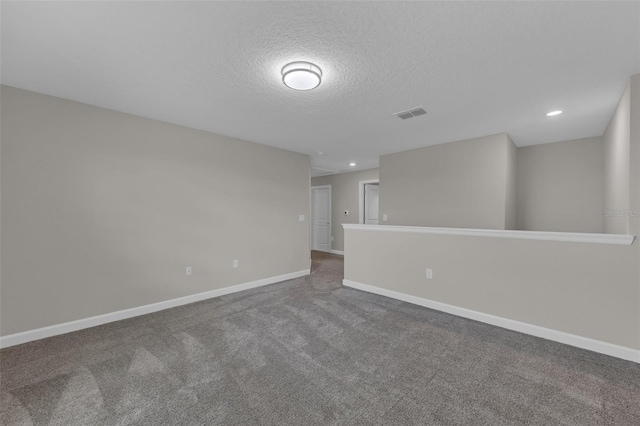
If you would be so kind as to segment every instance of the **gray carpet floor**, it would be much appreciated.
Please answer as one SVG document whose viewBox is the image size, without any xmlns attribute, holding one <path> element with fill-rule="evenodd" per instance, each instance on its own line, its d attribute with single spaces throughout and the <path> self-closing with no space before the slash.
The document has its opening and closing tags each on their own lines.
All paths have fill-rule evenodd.
<svg viewBox="0 0 640 426">
<path fill-rule="evenodd" d="M 0 354 L 0 424 L 9 425 L 436 425 L 640 425 L 640 365 L 367 293 L 342 287 L 342 257 L 313 253 L 313 275 L 2 350 Z"/>
</svg>

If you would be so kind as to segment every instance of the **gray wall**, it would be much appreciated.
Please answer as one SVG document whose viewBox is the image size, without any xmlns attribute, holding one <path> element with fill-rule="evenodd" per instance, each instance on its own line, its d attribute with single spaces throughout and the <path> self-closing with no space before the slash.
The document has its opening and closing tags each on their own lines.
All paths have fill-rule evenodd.
<svg viewBox="0 0 640 426">
<path fill-rule="evenodd" d="M 379 176 L 378 169 L 371 169 L 367 170 L 311 178 L 311 186 L 327 185 L 331 185 L 332 189 L 332 235 L 334 239 L 332 243 L 332 250 L 344 251 L 344 241 L 342 224 L 349 223 L 359 223 L 359 182 L 366 180 L 377 180 Z M 347 216 L 343 215 L 345 210 L 349 210 L 350 214 Z"/>
<path fill-rule="evenodd" d="M 309 222 L 298 222 L 299 213 L 309 217 L 310 164 L 307 156 L 4 86 L 1 90 L 1 176 L 2 186 L 1 335 L 9 334 L 134 307 L 293 272 L 309 269 Z M 193 266 L 193 276 L 185 276 L 186 265 Z M 232 259 L 240 260 L 239 269 L 232 269 Z"/>
<path fill-rule="evenodd" d="M 630 89 L 630 112 L 629 110 L 630 133 L 630 210 L 632 214 L 628 217 L 628 233 L 635 235 L 640 237 L 640 213 L 640 195 L 640 74 L 636 74 L 631 77 L 629 85 Z M 640 271 L 640 256 L 639 256 L 637 266 Z"/>
<path fill-rule="evenodd" d="M 517 148 L 517 229 L 523 230 L 602 233 L 603 167 L 603 145 L 602 136 L 561 142 Z"/>
<path fill-rule="evenodd" d="M 638 268 L 639 250 L 637 241 L 631 246 L 621 246 L 597 244 L 405 233 L 347 229 L 345 235 L 345 279 L 426 299 L 635 349 L 640 349 L 640 278 Z M 433 268 L 433 280 L 425 279 L 425 268 Z"/>
<path fill-rule="evenodd" d="M 604 196 L 603 209 L 605 213 L 603 219 L 603 228 L 605 233 L 628 233 L 629 216 L 624 213 L 630 209 L 630 164 L 629 160 L 631 131 L 630 121 L 631 113 L 630 109 L 631 105 L 631 86 L 627 85 L 616 110 L 604 134 Z"/>
<path fill-rule="evenodd" d="M 513 143 L 506 133 L 427 147 L 398 153 L 380 156 L 380 214 L 388 214 L 388 221 L 384 224 L 446 227 L 501 229 L 513 228 L 515 221 L 514 199 L 515 195 L 514 168 L 515 156 Z"/>
</svg>

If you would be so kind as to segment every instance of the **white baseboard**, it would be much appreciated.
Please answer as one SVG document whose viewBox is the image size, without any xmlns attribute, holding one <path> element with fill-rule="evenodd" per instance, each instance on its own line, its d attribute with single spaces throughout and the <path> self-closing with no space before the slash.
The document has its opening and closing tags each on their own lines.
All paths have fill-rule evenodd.
<svg viewBox="0 0 640 426">
<path fill-rule="evenodd" d="M 333 254 L 342 255 L 344 255 L 344 251 L 336 250 L 331 249 L 333 250 L 329 251 Z"/>
<path fill-rule="evenodd" d="M 240 284 L 165 301 L 82 319 L 17 333 L 0 337 L 0 349 L 32 341 L 67 333 L 125 319 L 196 302 L 229 294 L 296 278 L 310 274 L 310 269 L 300 271 Z"/>
<path fill-rule="evenodd" d="M 634 349 L 563 332 L 496 316 L 418 297 L 345 279 L 342 285 L 349 287 L 399 300 L 485 323 L 554 341 L 635 362 L 640 364 L 640 350 Z"/>
</svg>

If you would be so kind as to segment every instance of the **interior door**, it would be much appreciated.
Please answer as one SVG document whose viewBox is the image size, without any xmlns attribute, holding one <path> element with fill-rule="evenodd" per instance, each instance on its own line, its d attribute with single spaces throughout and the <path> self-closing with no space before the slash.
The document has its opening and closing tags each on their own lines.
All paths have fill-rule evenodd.
<svg viewBox="0 0 640 426">
<path fill-rule="evenodd" d="M 324 186 L 322 187 L 312 187 L 312 204 L 313 222 L 312 238 L 313 242 L 312 246 L 313 250 L 318 250 L 327 252 L 331 252 L 331 186 Z"/>
<path fill-rule="evenodd" d="M 365 184 L 364 187 L 364 224 L 379 224 L 379 184 Z"/>
</svg>

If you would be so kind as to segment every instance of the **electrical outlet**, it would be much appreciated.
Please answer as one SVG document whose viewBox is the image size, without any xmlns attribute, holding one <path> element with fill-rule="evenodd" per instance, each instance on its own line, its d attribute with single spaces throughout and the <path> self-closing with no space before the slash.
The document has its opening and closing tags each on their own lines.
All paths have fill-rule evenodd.
<svg viewBox="0 0 640 426">
<path fill-rule="evenodd" d="M 387 218 L 387 214 L 383 214 L 382 217 L 383 221 L 387 221 L 388 217 Z"/>
<path fill-rule="evenodd" d="M 234 259 L 233 262 L 233 268 L 238 268 L 239 266 L 239 261 L 238 259 Z"/>
<path fill-rule="evenodd" d="M 344 210 L 344 215 L 347 216 L 349 215 L 349 210 Z"/>
<path fill-rule="evenodd" d="M 433 269 L 427 268 L 426 271 L 426 278 L 429 279 L 433 279 Z"/>
<path fill-rule="evenodd" d="M 331 241 L 333 242 L 334 241 L 334 237 L 332 235 L 331 237 Z"/>
<path fill-rule="evenodd" d="M 304 214 L 300 214 L 299 217 L 299 222 L 304 222 L 305 220 L 305 216 Z"/>
<path fill-rule="evenodd" d="M 185 274 L 188 276 L 192 275 L 192 267 L 190 266 L 186 266 L 185 270 Z"/>
</svg>

